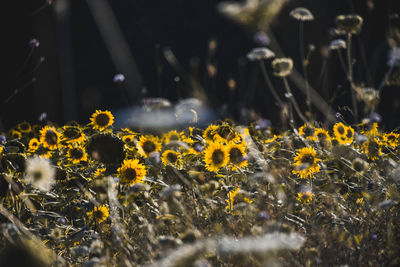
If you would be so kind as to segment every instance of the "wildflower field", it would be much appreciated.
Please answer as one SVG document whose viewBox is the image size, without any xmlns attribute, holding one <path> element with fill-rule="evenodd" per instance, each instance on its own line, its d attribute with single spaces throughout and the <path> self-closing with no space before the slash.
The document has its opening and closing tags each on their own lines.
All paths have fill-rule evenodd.
<svg viewBox="0 0 400 267">
<path fill-rule="evenodd" d="M 115 126 L 118 114 L 104 108 L 96 109 L 84 124 L 72 121 L 63 125 L 47 120 L 34 122 L 22 121 L 0 135 L 0 266 L 331 266 L 400 266 L 400 134 L 398 130 L 385 131 L 376 112 L 380 94 L 386 85 L 392 71 L 399 66 L 399 58 L 390 61 L 390 69 L 379 88 L 366 88 L 354 80 L 351 47 L 352 38 L 362 30 L 363 18 L 356 14 L 337 15 L 335 23 L 338 37 L 330 43 L 329 51 L 340 57 L 347 80 L 347 90 L 352 107 L 353 121 L 347 121 L 324 102 L 307 82 L 307 58 L 301 45 L 303 99 L 295 97 L 288 79 L 296 67 L 290 57 L 276 57 L 276 52 L 264 46 L 249 51 L 246 59 L 260 65 L 266 86 L 281 112 L 282 122 L 279 126 L 271 125 L 266 119 L 258 118 L 243 124 L 229 118 L 222 118 L 200 126 L 198 122 L 202 115 L 195 107 L 188 109 L 193 117 L 185 126 L 166 130 Z M 306 8 L 296 8 L 289 15 L 301 25 L 315 18 Z M 316 119 L 313 109 L 321 112 L 323 119 Z"/>
</svg>

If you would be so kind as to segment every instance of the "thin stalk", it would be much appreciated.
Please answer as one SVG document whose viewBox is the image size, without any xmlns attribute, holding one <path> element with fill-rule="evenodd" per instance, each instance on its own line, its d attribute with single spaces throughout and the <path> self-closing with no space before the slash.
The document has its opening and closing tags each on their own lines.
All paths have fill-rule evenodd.
<svg viewBox="0 0 400 267">
<path fill-rule="evenodd" d="M 348 72 L 347 69 L 345 62 L 343 58 L 343 56 L 340 49 L 337 50 L 337 51 L 339 59 L 341 66 L 346 74 L 346 76 Z"/>
<path fill-rule="evenodd" d="M 282 77 L 285 86 L 286 92 L 287 90 L 288 97 L 292 104 L 294 108 L 301 120 L 305 123 L 307 122 L 307 120 L 302 113 L 297 103 L 291 90 L 287 81 L 286 77 Z"/>
<path fill-rule="evenodd" d="M 348 79 L 350 83 L 350 87 L 352 100 L 353 111 L 354 113 L 355 121 L 357 124 L 358 119 L 358 115 L 357 104 L 355 96 L 353 78 L 352 64 L 351 51 L 351 33 L 348 33 L 347 36 L 347 53 L 348 73 Z"/>
<path fill-rule="evenodd" d="M 380 97 L 382 92 L 382 91 L 385 84 L 387 80 L 391 74 L 394 68 L 394 65 L 396 64 L 392 64 L 389 69 L 385 74 L 385 75 L 380 84 L 378 89 L 379 95 Z"/>
<path fill-rule="evenodd" d="M 26 58 L 21 66 L 17 72 L 15 76 L 15 78 L 18 78 L 20 74 L 21 74 L 23 70 L 26 66 L 28 62 L 31 58 L 35 49 L 34 45 L 33 47 L 31 47 L 27 57 Z"/>
<path fill-rule="evenodd" d="M 259 60 L 260 64 L 264 78 L 273 96 L 278 103 L 280 107 L 281 105 L 282 107 L 283 103 L 282 101 L 279 97 L 268 75 L 264 64 L 262 60 Z"/>
<path fill-rule="evenodd" d="M 304 22 L 300 20 L 299 27 L 299 39 L 300 47 L 299 45 L 300 53 L 301 63 L 305 80 L 306 92 L 306 104 L 309 112 L 311 112 L 311 103 L 310 92 L 308 84 L 308 80 L 306 68 L 306 62 L 304 52 Z"/>
</svg>

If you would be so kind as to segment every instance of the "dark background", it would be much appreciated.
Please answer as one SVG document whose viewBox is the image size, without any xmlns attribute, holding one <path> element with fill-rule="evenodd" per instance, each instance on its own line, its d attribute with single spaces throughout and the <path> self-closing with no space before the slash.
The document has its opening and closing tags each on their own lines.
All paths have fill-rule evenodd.
<svg viewBox="0 0 400 267">
<path fill-rule="evenodd" d="M 129 86 L 113 83 L 113 76 L 120 71 L 111 56 L 86 1 L 76 0 L 55 0 L 49 5 L 43 5 L 47 1 L 31 0 L 2 2 L 1 13 L 2 26 L 1 73 L 1 121 L 5 130 L 24 120 L 35 123 L 41 113 L 46 112 L 49 120 L 62 124 L 72 120 L 87 124 L 91 114 L 97 109 L 108 109 L 113 110 L 139 103 L 142 97 L 164 97 L 173 102 L 193 95 L 193 88 L 182 79 L 177 83 L 175 78 L 182 75 L 169 64 L 163 55 L 163 49 L 170 48 L 186 72 L 204 87 L 207 98 L 207 104 L 216 109 L 226 106 L 224 115 L 230 115 L 236 120 L 241 120 L 242 109 L 253 110 L 261 116 L 269 119 L 275 124 L 279 124 L 279 113 L 260 73 L 259 65 L 246 60 L 245 56 L 252 48 L 260 46 L 254 39 L 255 29 L 237 24 L 217 11 L 216 4 L 223 1 L 201 0 L 177 0 L 161 1 L 139 0 L 118 0 L 108 1 L 132 54 L 137 70 Z M 399 1 L 379 0 L 374 1 L 354 0 L 291 0 L 282 10 L 271 26 L 273 32 L 285 54 L 294 59 L 295 66 L 300 72 L 298 40 L 298 22 L 290 17 L 289 13 L 293 8 L 301 6 L 308 8 L 314 15 L 315 21 L 305 23 L 305 47 L 313 43 L 317 50 L 312 54 L 308 70 L 310 83 L 326 101 L 331 100 L 332 109 L 341 112 L 349 123 L 355 122 L 343 107 L 351 104 L 346 78 L 335 55 L 329 55 L 326 78 L 320 79 L 323 57 L 321 53 L 331 40 L 339 37 L 331 35 L 335 16 L 341 14 L 357 13 L 365 19 L 361 33 L 353 38 L 354 75 L 356 84 L 377 88 L 388 68 L 386 64 L 388 49 L 387 34 L 391 26 L 396 25 L 396 20 L 389 21 L 389 15 L 399 14 Z M 382 126 L 388 130 L 397 127 L 400 121 L 400 95 L 398 86 L 391 86 L 384 89 L 378 111 L 383 116 Z M 207 58 L 208 42 L 213 39 L 217 41 L 215 57 Z M 217 75 L 211 79 L 207 73 L 207 61 L 217 65 Z M 295 96 L 304 109 L 304 95 L 292 85 Z M 40 41 L 40 46 L 32 51 L 28 44 L 33 37 Z M 282 96 L 283 89 L 281 80 L 273 77 L 273 82 Z M 236 88 L 230 91 L 227 82 L 230 78 L 236 81 Z M 6 100 L 17 88 L 24 88 L 10 100 Z M 320 121 L 324 119 L 320 114 L 316 113 Z M 34 76 L 36 82 L 29 83 Z"/>
</svg>

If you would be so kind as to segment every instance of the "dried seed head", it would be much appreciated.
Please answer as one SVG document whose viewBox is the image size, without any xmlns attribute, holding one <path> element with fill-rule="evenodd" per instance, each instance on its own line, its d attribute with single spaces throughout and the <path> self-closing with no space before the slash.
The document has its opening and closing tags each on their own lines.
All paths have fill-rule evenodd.
<svg viewBox="0 0 400 267">
<path fill-rule="evenodd" d="M 331 50 L 335 50 L 342 49 L 346 48 L 346 42 L 344 40 L 340 39 L 336 39 L 336 40 L 331 41 L 329 45 L 329 49 Z"/>
<path fill-rule="evenodd" d="M 314 17 L 310 10 L 307 9 L 302 7 L 299 7 L 294 9 L 290 12 L 290 16 L 297 20 L 305 21 L 309 21 L 314 20 Z"/>
<path fill-rule="evenodd" d="M 340 34 L 356 34 L 360 32 L 362 27 L 363 21 L 362 17 L 356 14 L 351 14 L 347 15 L 338 15 L 335 20 L 337 28 L 337 33 Z"/>
<path fill-rule="evenodd" d="M 278 59 L 274 59 L 272 63 L 272 66 L 274 73 L 275 76 L 284 77 L 290 75 L 293 67 L 293 60 L 290 58 L 276 58 Z"/>
<path fill-rule="evenodd" d="M 275 53 L 270 50 L 270 49 L 263 47 L 258 47 L 260 48 L 255 48 L 250 51 L 247 55 L 247 58 L 251 61 L 267 59 L 275 57 Z"/>
<path fill-rule="evenodd" d="M 352 161 L 352 165 L 355 171 L 360 172 L 361 172 L 366 169 L 367 165 L 367 163 L 363 160 L 362 159 L 357 157 L 358 158 L 356 158 Z"/>
</svg>

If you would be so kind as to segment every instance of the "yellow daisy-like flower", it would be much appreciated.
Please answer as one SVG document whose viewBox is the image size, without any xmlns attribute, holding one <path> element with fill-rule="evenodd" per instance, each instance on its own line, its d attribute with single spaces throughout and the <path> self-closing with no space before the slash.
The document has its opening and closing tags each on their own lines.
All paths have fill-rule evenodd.
<svg viewBox="0 0 400 267">
<path fill-rule="evenodd" d="M 240 188 L 237 188 L 229 192 L 228 193 L 227 195 L 228 199 L 224 200 L 227 202 L 227 206 L 225 208 L 229 214 L 230 213 L 231 213 L 233 209 L 235 196 L 239 193 Z"/>
<path fill-rule="evenodd" d="M 298 130 L 299 134 L 306 138 L 308 140 L 317 141 L 318 139 L 318 138 L 315 134 L 315 127 L 306 123 L 305 124 L 301 126 Z"/>
<path fill-rule="evenodd" d="M 93 176 L 94 178 L 98 178 L 103 175 L 104 175 L 104 174 L 106 170 L 106 168 L 98 168 L 95 172 Z"/>
<path fill-rule="evenodd" d="M 68 149 L 67 156 L 68 160 L 75 164 L 77 164 L 84 161 L 84 162 L 88 160 L 87 159 L 88 156 L 84 148 L 79 146 L 77 146 L 75 145 Z"/>
<path fill-rule="evenodd" d="M 296 199 L 301 203 L 309 203 L 312 199 L 314 195 L 311 191 L 307 191 L 303 192 L 297 193 L 297 197 Z"/>
<path fill-rule="evenodd" d="M 34 138 L 30 139 L 28 146 L 29 153 L 30 152 L 35 152 L 39 147 L 40 143 L 38 139 L 37 138 Z"/>
<path fill-rule="evenodd" d="M 246 154 L 245 150 L 246 146 L 242 144 L 238 144 L 230 143 L 227 148 L 229 160 L 229 162 L 233 164 L 228 166 L 232 169 L 236 169 L 236 167 L 241 168 L 247 166 Z"/>
<path fill-rule="evenodd" d="M 111 126 L 114 122 L 114 117 L 110 111 L 104 111 L 96 110 L 96 112 L 92 114 L 91 118 L 90 119 L 94 129 L 96 129 L 100 131 L 104 131 L 107 127 Z"/>
<path fill-rule="evenodd" d="M 12 138 L 16 139 L 20 139 L 22 136 L 21 132 L 17 130 L 13 129 L 10 131 L 10 136 L 11 134 Z"/>
<path fill-rule="evenodd" d="M 316 157 L 316 151 L 311 147 L 303 147 L 305 148 L 301 148 L 296 154 L 298 155 L 294 158 L 294 162 L 295 170 L 291 170 L 293 174 L 297 174 L 301 179 L 305 179 L 308 177 L 312 178 L 313 174 L 319 171 L 320 167 L 317 163 L 321 160 Z"/>
<path fill-rule="evenodd" d="M 371 127 L 367 130 L 363 130 L 362 129 L 361 134 L 368 136 L 379 136 L 381 135 L 378 129 L 378 123 L 376 122 L 374 122 Z"/>
<path fill-rule="evenodd" d="M 125 144 L 129 145 L 133 145 L 134 143 L 134 137 L 136 137 L 132 134 L 130 134 L 122 136 L 122 140 Z"/>
<path fill-rule="evenodd" d="M 61 141 L 69 144 L 72 143 L 76 143 L 80 144 L 84 142 L 85 140 L 85 135 L 82 130 L 78 127 L 74 126 L 64 126 L 62 129 Z"/>
<path fill-rule="evenodd" d="M 331 144 L 331 138 L 327 130 L 320 128 L 316 128 L 315 131 L 315 135 L 318 139 L 319 143 L 322 147 L 329 147 Z"/>
<path fill-rule="evenodd" d="M 220 142 L 224 143 L 235 142 L 240 142 L 241 140 L 241 138 L 239 134 L 235 132 L 229 124 L 224 123 L 224 124 L 218 126 L 216 130 L 215 129 L 216 134 L 214 136 L 214 142 Z"/>
<path fill-rule="evenodd" d="M 163 152 L 161 160 L 165 166 L 169 164 L 173 165 L 174 166 L 179 169 L 180 168 L 182 167 L 182 157 L 180 153 L 172 150 L 165 150 L 167 151 Z"/>
<path fill-rule="evenodd" d="M 390 147 L 393 148 L 397 147 L 399 143 L 399 139 L 400 135 L 399 134 L 394 132 L 389 132 L 391 133 L 385 133 L 383 136 L 383 141 L 385 144 L 385 145 Z"/>
<path fill-rule="evenodd" d="M 124 161 L 122 165 L 117 171 L 118 171 L 120 175 L 121 183 L 126 184 L 132 185 L 141 182 L 146 174 L 146 169 L 144 165 L 140 163 L 138 159 L 129 159 Z"/>
<path fill-rule="evenodd" d="M 40 132 L 41 136 L 40 137 L 40 141 L 43 145 L 44 147 L 49 149 L 51 150 L 55 150 L 58 148 L 60 140 L 60 134 L 56 129 L 55 127 L 49 126 L 45 126 Z"/>
<path fill-rule="evenodd" d="M 91 217 L 95 220 L 96 223 L 101 223 L 107 219 L 109 215 L 109 209 L 107 206 L 103 205 L 102 206 L 96 207 L 91 211 L 86 214 Z"/>
<path fill-rule="evenodd" d="M 367 154 L 368 158 L 373 161 L 377 160 L 383 154 L 381 148 L 382 150 L 382 142 L 380 142 L 378 138 L 374 137 L 370 138 L 369 137 L 368 141 L 364 142 L 361 149 L 363 153 Z"/>
<path fill-rule="evenodd" d="M 174 130 L 170 131 L 164 135 L 162 139 L 163 139 L 165 144 L 169 144 L 171 142 L 176 141 L 180 141 L 181 139 L 181 134 L 176 131 L 177 130 Z"/>
<path fill-rule="evenodd" d="M 214 137 L 217 132 L 218 126 L 216 125 L 211 124 L 204 130 L 203 134 L 203 138 L 207 141 L 205 142 L 212 142 L 214 139 Z"/>
<path fill-rule="evenodd" d="M 149 135 L 144 135 L 143 137 L 142 135 L 137 143 L 137 147 L 139 154 L 145 157 L 149 157 L 151 153 L 155 152 L 159 152 L 161 149 L 161 142 L 160 142 L 158 137 L 153 136 Z"/>
<path fill-rule="evenodd" d="M 226 166 L 229 161 L 229 156 L 228 152 L 226 148 L 222 143 L 218 142 L 211 142 L 205 150 L 204 155 L 204 160 L 206 165 L 206 169 L 212 172 L 218 172 L 219 169 L 225 166 Z"/>
<path fill-rule="evenodd" d="M 343 123 L 339 122 L 340 123 L 336 123 L 333 127 L 333 130 L 335 138 L 339 143 L 340 144 L 348 145 L 352 143 L 353 142 L 354 134 L 354 130 L 353 128 L 349 126 L 345 126 Z"/>
<path fill-rule="evenodd" d="M 18 130 L 22 133 L 27 133 L 31 132 L 32 128 L 30 124 L 26 121 L 24 121 L 20 123 L 17 126 Z"/>
</svg>

